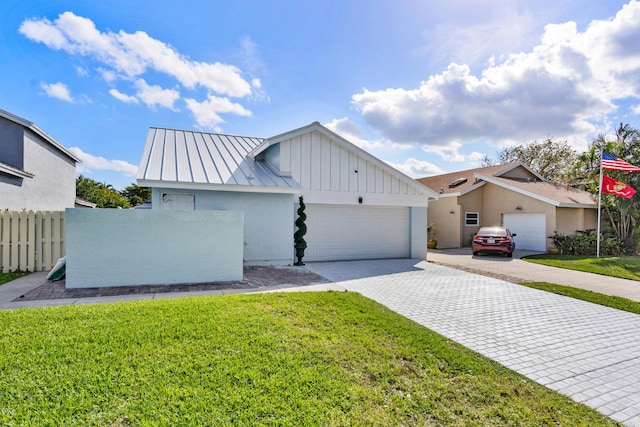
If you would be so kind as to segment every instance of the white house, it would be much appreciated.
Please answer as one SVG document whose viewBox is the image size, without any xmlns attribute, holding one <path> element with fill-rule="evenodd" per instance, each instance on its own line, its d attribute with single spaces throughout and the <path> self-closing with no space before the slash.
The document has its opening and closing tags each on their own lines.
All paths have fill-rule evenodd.
<svg viewBox="0 0 640 427">
<path fill-rule="evenodd" d="M 76 198 L 75 180 L 76 174 L 76 163 L 81 161 L 63 146 L 31 122 L 0 109 L 0 209 L 19 210 L 49 210 L 58 211 L 74 207 Z"/>
<path fill-rule="evenodd" d="M 305 237 L 308 244 L 304 261 L 318 261 L 386 258 L 426 258 L 427 205 L 429 197 L 438 198 L 436 193 L 316 122 L 310 125 L 266 139 L 161 128 L 150 128 L 137 176 L 138 185 L 152 188 L 152 209 L 231 210 L 244 212 L 244 264 L 291 264 L 294 258 L 293 241 L 298 196 L 303 195 L 306 207 L 308 233 Z M 215 236 L 208 236 L 212 245 L 225 245 Z"/>
</svg>

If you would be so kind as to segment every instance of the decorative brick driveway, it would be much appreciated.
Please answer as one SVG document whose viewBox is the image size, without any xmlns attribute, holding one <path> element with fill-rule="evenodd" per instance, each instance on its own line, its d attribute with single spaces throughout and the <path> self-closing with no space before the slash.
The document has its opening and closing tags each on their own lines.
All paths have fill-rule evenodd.
<svg viewBox="0 0 640 427">
<path fill-rule="evenodd" d="M 349 291 L 358 292 L 425 326 L 534 380 L 590 406 L 618 421 L 630 426 L 640 426 L 640 316 L 594 304 L 533 289 L 492 278 L 416 260 L 386 260 L 312 264 L 307 267 L 320 275 L 337 282 Z"/>
</svg>

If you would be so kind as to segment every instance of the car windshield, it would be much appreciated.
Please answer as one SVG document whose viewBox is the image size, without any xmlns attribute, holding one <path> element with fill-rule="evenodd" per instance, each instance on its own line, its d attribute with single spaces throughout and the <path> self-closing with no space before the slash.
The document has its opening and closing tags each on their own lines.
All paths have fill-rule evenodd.
<svg viewBox="0 0 640 427">
<path fill-rule="evenodd" d="M 478 231 L 477 235 L 488 235 L 503 236 L 507 235 L 506 231 L 504 228 L 494 227 L 483 227 Z"/>
</svg>

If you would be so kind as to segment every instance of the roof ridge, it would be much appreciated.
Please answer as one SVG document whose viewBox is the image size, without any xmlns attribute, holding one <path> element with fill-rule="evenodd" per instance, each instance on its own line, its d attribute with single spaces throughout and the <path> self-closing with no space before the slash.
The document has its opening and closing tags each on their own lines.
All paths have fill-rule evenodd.
<svg viewBox="0 0 640 427">
<path fill-rule="evenodd" d="M 150 126 L 149 129 L 156 129 L 167 130 L 177 132 L 183 132 L 204 134 L 213 135 L 232 137 L 245 138 L 257 139 L 261 140 L 265 140 L 268 138 L 254 136 L 233 134 L 229 133 L 225 133 L 202 131 L 185 129 L 177 128 L 166 127 Z"/>
</svg>

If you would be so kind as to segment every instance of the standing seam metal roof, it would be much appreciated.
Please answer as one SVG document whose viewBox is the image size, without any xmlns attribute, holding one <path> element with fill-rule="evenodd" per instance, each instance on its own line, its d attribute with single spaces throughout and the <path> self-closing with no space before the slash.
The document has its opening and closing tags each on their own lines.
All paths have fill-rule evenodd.
<svg viewBox="0 0 640 427">
<path fill-rule="evenodd" d="M 143 155 L 137 175 L 138 180 L 201 184 L 224 184 L 261 187 L 300 188 L 300 184 L 291 178 L 280 176 L 261 161 L 256 161 L 250 154 L 254 149 L 264 142 L 263 138 L 258 138 L 151 127 L 149 131 Z"/>
</svg>

